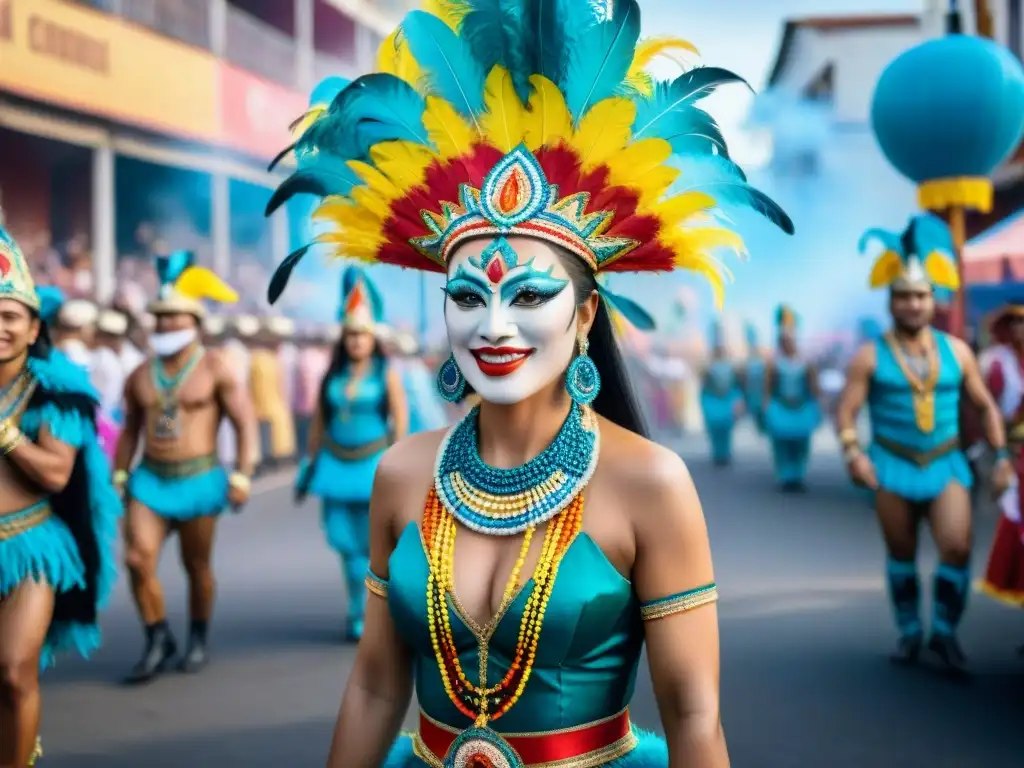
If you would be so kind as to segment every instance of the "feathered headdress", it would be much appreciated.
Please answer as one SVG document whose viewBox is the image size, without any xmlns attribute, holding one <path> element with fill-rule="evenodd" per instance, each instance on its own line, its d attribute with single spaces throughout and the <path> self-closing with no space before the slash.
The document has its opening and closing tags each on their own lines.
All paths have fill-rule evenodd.
<svg viewBox="0 0 1024 768">
<path fill-rule="evenodd" d="M 342 273 L 341 288 L 341 301 L 338 313 L 338 319 L 348 330 L 372 332 L 383 319 L 383 299 L 370 277 L 361 267 L 350 266 Z"/>
<path fill-rule="evenodd" d="M 54 286 L 41 286 L 36 289 L 39 301 L 39 315 L 41 319 L 49 325 L 53 325 L 56 321 L 61 308 L 64 304 L 66 299 L 64 293 L 58 288 Z"/>
<path fill-rule="evenodd" d="M 777 204 L 748 184 L 741 169 L 729 159 L 720 128 L 697 103 L 722 84 L 745 82 L 739 76 L 715 67 L 695 68 L 667 82 L 656 82 L 643 70 L 655 55 L 693 47 L 673 38 L 638 43 L 641 16 L 636 0 L 432 0 L 429 12 L 412 11 L 380 50 L 377 73 L 360 77 L 342 90 L 293 145 L 299 169 L 278 188 L 268 205 L 268 214 L 296 194 L 309 193 L 326 198 L 314 214 L 329 230 L 315 238 L 336 255 L 443 273 L 453 249 L 470 237 L 519 234 L 542 239 L 571 251 L 596 272 L 694 270 L 709 278 L 719 298 L 726 271 L 714 254 L 721 247 L 742 251 L 742 239 L 714 218 L 719 205 L 736 204 L 752 208 L 791 234 L 793 223 Z M 295 265 L 310 246 L 292 252 L 277 270 L 267 296 L 276 301 Z"/>
<path fill-rule="evenodd" d="M 799 318 L 792 308 L 785 304 L 781 304 L 777 309 L 775 319 L 779 333 L 795 333 L 799 326 Z"/>
<path fill-rule="evenodd" d="M 155 262 L 160 283 L 159 296 L 147 306 L 147 311 L 152 314 L 183 313 L 203 317 L 205 313 L 203 299 L 221 303 L 234 303 L 238 301 L 238 294 L 209 269 L 195 264 L 194 254 L 188 251 L 179 250 L 167 256 L 158 256 Z"/>
<path fill-rule="evenodd" d="M 40 310 L 40 300 L 25 257 L 18 246 L 4 227 L 0 224 L 0 298 L 15 300 L 37 312 Z"/>
<path fill-rule="evenodd" d="M 870 288 L 898 288 L 902 286 L 930 286 L 941 292 L 955 292 L 960 286 L 955 247 L 949 228 L 942 220 L 931 214 L 923 214 L 912 217 L 903 233 L 899 234 L 876 228 L 868 230 L 860 239 L 858 248 L 862 254 L 872 240 L 879 240 L 884 249 L 873 265 L 869 280 Z"/>
</svg>

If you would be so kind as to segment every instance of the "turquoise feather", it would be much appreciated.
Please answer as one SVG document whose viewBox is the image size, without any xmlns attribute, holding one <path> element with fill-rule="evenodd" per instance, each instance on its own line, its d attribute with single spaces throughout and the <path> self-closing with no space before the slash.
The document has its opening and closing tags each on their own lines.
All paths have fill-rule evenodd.
<svg viewBox="0 0 1024 768">
<path fill-rule="evenodd" d="M 640 31 L 640 11 L 636 0 L 621 0 L 613 5 L 611 19 L 592 26 L 583 33 L 570 52 L 562 87 L 570 113 L 577 124 L 595 104 L 604 99 L 613 96 L 625 78 L 631 65 Z"/>
<path fill-rule="evenodd" d="M 429 92 L 450 102 L 463 117 L 474 119 L 484 112 L 484 96 L 487 71 L 474 56 L 469 44 L 458 36 L 441 19 L 422 11 L 412 11 L 406 17 L 402 25 L 403 34 L 414 57 L 424 71 Z"/>
<path fill-rule="evenodd" d="M 726 143 L 719 128 L 713 118 L 707 113 L 695 106 L 696 102 L 712 93 L 722 84 L 741 83 L 749 86 L 743 78 L 736 74 L 718 67 L 701 67 L 687 72 L 670 82 L 660 82 L 655 85 L 654 93 L 648 98 L 640 98 L 637 102 L 637 114 L 633 127 L 634 139 L 661 138 L 670 142 L 676 152 L 681 154 L 689 152 L 708 153 L 715 151 L 727 157 Z"/>
<path fill-rule="evenodd" d="M 501 65 L 509 71 L 519 96 L 525 103 L 531 90 L 529 78 L 534 73 L 530 66 L 529 45 L 525 35 L 524 10 L 521 0 L 473 0 L 465 3 L 469 10 L 462 23 L 460 33 L 485 71 L 489 72 L 496 65 Z"/>
<path fill-rule="evenodd" d="M 339 155 L 348 155 L 350 159 L 362 159 L 368 156 L 369 147 L 376 143 L 395 140 L 408 141 L 426 145 L 430 143 L 422 118 L 426 105 L 423 98 L 412 85 L 390 74 L 376 73 L 360 77 L 335 98 L 325 118 L 332 128 L 332 135 L 347 135 L 350 152 L 334 152 Z M 328 148 L 322 141 L 317 144 L 320 149 Z"/>
<path fill-rule="evenodd" d="M 748 208 L 763 216 L 788 234 L 794 234 L 793 222 L 786 212 L 766 194 L 747 183 L 745 175 L 740 167 L 727 158 L 715 155 L 698 156 L 674 156 L 671 163 L 681 171 L 680 177 L 669 193 L 674 195 L 689 191 L 704 192 L 714 197 L 721 206 L 731 205 Z"/>
<path fill-rule="evenodd" d="M 309 103 L 310 107 L 321 105 L 329 105 L 339 93 L 346 89 L 352 83 L 347 79 L 342 77 L 333 76 L 322 79 L 313 90 L 310 96 Z"/>
<path fill-rule="evenodd" d="M 40 305 L 39 315 L 44 322 L 51 324 L 55 321 L 58 313 L 66 298 L 60 289 L 53 286 L 39 286 L 36 290 Z"/>
<path fill-rule="evenodd" d="M 595 24 L 598 18 L 591 0 L 525 0 L 523 12 L 524 42 L 529 51 L 528 65 L 533 73 L 541 75 L 562 87 L 570 54 L 581 35 Z"/>
<path fill-rule="evenodd" d="M 611 307 L 622 315 L 636 328 L 643 331 L 653 331 L 656 326 L 654 318 L 636 302 L 626 297 L 614 293 L 599 284 L 598 289 L 599 294 Z"/>
<path fill-rule="evenodd" d="M 903 254 L 903 248 L 900 235 L 878 228 L 871 228 L 862 235 L 858 243 L 858 251 L 863 254 L 872 240 L 877 240 L 882 244 L 884 249 L 893 251 L 900 255 L 901 259 L 905 258 Z"/>
<path fill-rule="evenodd" d="M 156 268 L 161 285 L 167 285 L 175 283 L 177 280 L 186 269 L 194 264 L 194 255 L 189 251 L 179 250 L 172 253 L 168 256 L 159 256 L 156 260 Z"/>
<path fill-rule="evenodd" d="M 371 307 L 372 314 L 376 322 L 382 321 L 384 313 L 384 304 L 382 295 L 369 275 L 363 268 L 356 266 L 350 266 L 343 271 L 341 279 L 341 301 L 338 314 L 339 321 L 343 320 L 345 305 L 349 296 L 358 284 L 362 284 Z"/>
<path fill-rule="evenodd" d="M 331 195 L 347 196 L 353 187 L 362 183 L 358 176 L 346 164 L 346 160 L 318 153 L 311 157 L 299 159 L 300 168 L 283 182 L 274 192 L 267 204 L 265 215 L 269 216 L 292 197 L 298 194 L 307 194 L 319 197 L 325 197 Z"/>
</svg>

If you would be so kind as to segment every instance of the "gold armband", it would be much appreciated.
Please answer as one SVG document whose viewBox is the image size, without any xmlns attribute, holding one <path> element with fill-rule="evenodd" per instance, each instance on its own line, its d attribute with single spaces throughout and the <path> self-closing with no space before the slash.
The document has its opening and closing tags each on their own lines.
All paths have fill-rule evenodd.
<svg viewBox="0 0 1024 768">
<path fill-rule="evenodd" d="M 838 439 L 840 443 L 845 449 L 853 445 L 859 445 L 859 436 L 855 428 L 848 428 L 840 431 L 838 435 Z"/>
<path fill-rule="evenodd" d="M 0 427 L 0 450 L 5 456 L 9 454 L 25 441 L 25 435 L 16 427 L 5 421 Z"/>
<path fill-rule="evenodd" d="M 238 471 L 231 473 L 228 480 L 230 486 L 235 489 L 246 493 L 250 493 L 252 483 L 250 477 Z"/>
<path fill-rule="evenodd" d="M 388 595 L 388 582 L 376 576 L 373 572 L 368 570 L 364 580 L 365 586 L 369 592 L 383 599 L 387 599 Z"/>
<path fill-rule="evenodd" d="M 644 622 L 663 618 L 679 613 L 686 612 L 718 600 L 717 585 L 713 582 L 703 586 L 653 601 L 646 602 L 641 604 L 641 617 Z"/>
<path fill-rule="evenodd" d="M 129 471 L 120 468 L 113 473 L 112 481 L 114 486 L 120 489 L 125 486 L 129 479 Z"/>
</svg>

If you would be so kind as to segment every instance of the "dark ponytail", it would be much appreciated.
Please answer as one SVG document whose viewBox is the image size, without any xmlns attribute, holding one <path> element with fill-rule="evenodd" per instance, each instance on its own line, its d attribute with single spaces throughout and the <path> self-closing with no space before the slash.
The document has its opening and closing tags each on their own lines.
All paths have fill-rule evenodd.
<svg viewBox="0 0 1024 768">
<path fill-rule="evenodd" d="M 29 356 L 38 359 L 48 359 L 53 348 L 52 339 L 47 322 L 36 316 L 40 323 L 40 329 L 36 341 L 30 345 L 28 350 Z"/>
</svg>

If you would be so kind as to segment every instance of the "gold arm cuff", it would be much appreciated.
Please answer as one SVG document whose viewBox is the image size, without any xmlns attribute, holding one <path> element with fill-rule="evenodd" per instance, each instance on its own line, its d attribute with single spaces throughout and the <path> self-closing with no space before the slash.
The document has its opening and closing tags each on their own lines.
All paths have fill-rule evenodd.
<svg viewBox="0 0 1024 768">
<path fill-rule="evenodd" d="M 2 443 L 2 451 L 4 456 L 8 455 L 24 442 L 26 438 L 22 432 L 16 428 L 9 428 L 3 432 Z"/>
<path fill-rule="evenodd" d="M 707 586 L 685 592 L 645 604 L 641 606 L 641 618 L 645 621 L 661 619 L 672 615 L 689 611 L 718 601 L 717 585 L 712 584 Z"/>
<path fill-rule="evenodd" d="M 851 445 L 859 445 L 859 436 L 855 428 L 848 428 L 840 431 L 838 435 L 838 440 L 843 447 L 848 447 Z"/>
<path fill-rule="evenodd" d="M 128 481 L 130 476 L 128 471 L 123 469 L 117 470 L 113 473 L 112 481 L 115 486 L 119 488 L 123 487 Z"/>
<path fill-rule="evenodd" d="M 229 477 L 229 485 L 235 489 L 247 493 L 251 491 L 252 480 L 246 475 L 237 471 L 231 473 Z"/>
<path fill-rule="evenodd" d="M 387 599 L 388 595 L 388 586 L 387 582 L 377 577 L 371 573 L 367 573 L 364 579 L 365 586 L 369 592 L 383 599 Z"/>
</svg>

